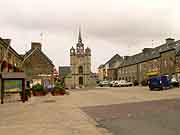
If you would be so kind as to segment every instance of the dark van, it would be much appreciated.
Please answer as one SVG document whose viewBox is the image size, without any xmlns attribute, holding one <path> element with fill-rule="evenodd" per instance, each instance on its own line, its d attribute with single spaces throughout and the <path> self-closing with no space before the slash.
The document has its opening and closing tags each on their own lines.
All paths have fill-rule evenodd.
<svg viewBox="0 0 180 135">
<path fill-rule="evenodd" d="M 170 80 L 168 76 L 166 75 L 161 75 L 163 76 L 158 76 L 149 78 L 148 83 L 150 90 L 159 89 L 157 90 L 162 90 L 166 88 L 170 88 Z"/>
</svg>

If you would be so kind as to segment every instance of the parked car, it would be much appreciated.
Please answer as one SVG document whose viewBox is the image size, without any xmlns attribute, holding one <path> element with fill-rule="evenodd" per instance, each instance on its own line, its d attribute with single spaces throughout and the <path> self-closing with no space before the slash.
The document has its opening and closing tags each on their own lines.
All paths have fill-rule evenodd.
<svg viewBox="0 0 180 135">
<path fill-rule="evenodd" d="M 114 82 L 116 81 L 110 81 L 110 87 L 113 87 L 114 86 Z"/>
<path fill-rule="evenodd" d="M 126 83 L 126 86 L 130 87 L 128 86 L 133 86 L 133 83 L 129 81 Z"/>
<path fill-rule="evenodd" d="M 115 80 L 117 81 L 114 81 L 113 87 L 119 87 L 119 81 Z"/>
<path fill-rule="evenodd" d="M 161 75 L 163 76 L 158 76 L 149 78 L 148 83 L 149 89 L 152 90 L 156 89 L 161 90 L 165 89 L 166 88 L 170 88 L 171 86 L 170 80 L 168 76 L 166 75 Z"/>
<path fill-rule="evenodd" d="M 171 88 L 171 81 L 168 75 L 164 75 L 160 76 L 163 89 Z"/>
<path fill-rule="evenodd" d="M 110 86 L 110 81 L 104 80 L 105 81 L 100 81 L 99 84 L 100 87 L 109 86 Z"/>
<path fill-rule="evenodd" d="M 179 87 L 179 83 L 174 76 L 171 80 L 171 86 L 174 87 Z"/>
<path fill-rule="evenodd" d="M 118 81 L 118 86 L 120 87 L 124 87 L 133 86 L 133 83 L 131 82 L 129 82 L 125 80 L 122 80 Z"/>
<path fill-rule="evenodd" d="M 151 77 L 150 79 L 149 77 L 148 83 L 149 89 L 152 90 L 156 89 L 161 90 L 163 89 L 162 84 L 160 78 L 161 77 Z"/>
</svg>

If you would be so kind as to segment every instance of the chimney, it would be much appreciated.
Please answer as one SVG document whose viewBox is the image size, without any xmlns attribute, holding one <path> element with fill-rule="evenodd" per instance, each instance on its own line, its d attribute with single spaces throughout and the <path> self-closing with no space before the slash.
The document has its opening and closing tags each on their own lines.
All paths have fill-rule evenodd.
<svg viewBox="0 0 180 135">
<path fill-rule="evenodd" d="M 174 42 L 176 40 L 172 38 L 167 38 L 166 40 L 166 44 L 170 44 Z"/>
<path fill-rule="evenodd" d="M 126 60 L 131 56 L 124 56 L 124 60 Z"/>
<path fill-rule="evenodd" d="M 11 39 L 3 39 L 3 40 L 6 44 L 10 45 L 11 41 Z"/>
<path fill-rule="evenodd" d="M 32 42 L 31 45 L 31 49 L 36 49 L 37 48 L 41 50 L 41 46 L 42 46 L 40 42 Z"/>
</svg>

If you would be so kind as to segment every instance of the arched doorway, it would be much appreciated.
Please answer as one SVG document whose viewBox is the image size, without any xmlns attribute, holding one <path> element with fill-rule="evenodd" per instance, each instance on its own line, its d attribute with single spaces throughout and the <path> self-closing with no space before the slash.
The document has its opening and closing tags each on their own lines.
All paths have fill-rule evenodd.
<svg viewBox="0 0 180 135">
<path fill-rule="evenodd" d="M 83 85 L 83 77 L 79 77 L 79 85 Z"/>
</svg>

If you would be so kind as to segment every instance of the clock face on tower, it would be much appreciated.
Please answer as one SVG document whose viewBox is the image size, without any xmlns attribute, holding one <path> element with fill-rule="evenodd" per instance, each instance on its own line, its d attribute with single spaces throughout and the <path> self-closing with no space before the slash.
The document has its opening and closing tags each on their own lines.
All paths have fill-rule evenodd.
<svg viewBox="0 0 180 135">
<path fill-rule="evenodd" d="M 77 54 L 82 55 L 84 54 L 84 47 L 82 46 L 77 46 Z"/>
<path fill-rule="evenodd" d="M 74 50 L 71 50 L 71 53 L 74 53 Z"/>
</svg>

